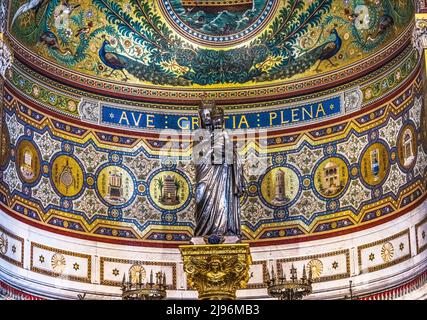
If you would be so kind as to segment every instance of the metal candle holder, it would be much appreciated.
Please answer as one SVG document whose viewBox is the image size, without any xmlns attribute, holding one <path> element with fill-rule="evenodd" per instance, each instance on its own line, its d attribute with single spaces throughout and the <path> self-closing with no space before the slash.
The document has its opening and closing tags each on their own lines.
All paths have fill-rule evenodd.
<svg viewBox="0 0 427 320">
<path fill-rule="evenodd" d="M 305 266 L 303 268 L 303 272 L 302 277 L 298 280 L 297 273 L 297 269 L 292 265 L 290 272 L 290 280 L 287 280 L 284 271 L 281 276 L 277 275 L 276 277 L 273 267 L 269 274 L 269 278 L 266 282 L 267 286 L 268 295 L 272 297 L 276 298 L 280 300 L 300 300 L 304 297 L 312 293 L 312 272 L 310 268 L 309 273 L 307 278 Z"/>
<path fill-rule="evenodd" d="M 130 274 L 127 282 L 126 280 L 126 275 L 123 276 L 122 287 L 122 300 L 160 300 L 165 299 L 167 295 L 166 291 L 167 287 L 166 282 L 166 274 L 162 272 L 157 272 L 155 275 L 155 282 L 153 278 L 154 278 L 153 271 L 151 271 L 150 276 L 150 282 L 143 283 L 142 279 L 142 275 L 140 272 L 139 278 L 136 282 L 132 282 L 132 278 Z"/>
</svg>

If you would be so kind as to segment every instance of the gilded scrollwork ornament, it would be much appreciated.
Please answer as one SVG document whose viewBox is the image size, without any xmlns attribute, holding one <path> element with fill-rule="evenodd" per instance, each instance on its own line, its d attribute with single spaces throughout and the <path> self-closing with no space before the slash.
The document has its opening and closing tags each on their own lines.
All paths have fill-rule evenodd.
<svg viewBox="0 0 427 320">
<path fill-rule="evenodd" d="M 251 259 L 249 245 L 245 244 L 227 244 L 225 245 L 213 245 L 181 246 L 180 248 L 184 263 L 184 270 L 187 276 L 187 281 L 189 287 L 198 291 L 199 299 L 204 300 L 232 300 L 236 299 L 236 290 L 245 288 L 250 277 L 249 272 L 249 267 L 251 263 Z"/>
</svg>

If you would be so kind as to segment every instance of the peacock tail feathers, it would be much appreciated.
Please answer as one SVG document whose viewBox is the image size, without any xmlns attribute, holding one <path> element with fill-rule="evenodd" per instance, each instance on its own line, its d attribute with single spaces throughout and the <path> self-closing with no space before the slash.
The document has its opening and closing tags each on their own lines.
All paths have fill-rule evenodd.
<svg viewBox="0 0 427 320">
<path fill-rule="evenodd" d="M 141 23 L 146 31 L 149 32 L 152 39 L 159 43 L 164 47 L 169 46 L 174 41 L 172 33 L 165 23 L 163 23 L 161 18 L 153 12 L 152 8 L 148 2 L 144 2 L 143 4 L 141 0 L 131 0 L 130 3 L 134 5 L 135 9 L 135 13 L 136 17 L 140 19 Z"/>
<path fill-rule="evenodd" d="M 161 51 L 165 49 L 171 40 L 171 33 L 161 21 L 160 17 L 156 16 L 153 12 L 147 1 L 143 3 L 138 0 L 131 1 L 135 15 L 138 19 L 133 18 L 116 2 L 108 0 L 93 0 L 93 3 L 99 7 L 105 14 L 108 22 L 117 26 L 118 31 L 124 36 L 133 38 L 133 40 L 151 51 L 153 50 L 157 50 Z"/>
<path fill-rule="evenodd" d="M 313 1 L 305 10 L 305 5 L 306 1 L 300 0 L 291 0 L 286 2 L 285 6 L 280 10 L 280 14 L 273 22 L 270 27 L 257 41 L 265 43 L 270 49 L 279 46 L 284 46 L 288 49 L 292 49 L 292 46 L 296 44 L 297 39 L 307 33 L 309 28 L 318 26 L 323 16 L 331 10 L 332 0 L 319 0 Z"/>
<path fill-rule="evenodd" d="M 290 78 L 296 75 L 296 74 L 303 73 L 312 67 L 317 61 L 319 56 L 319 52 L 315 49 L 314 51 L 305 53 L 299 57 L 294 59 L 289 59 L 285 61 L 281 64 L 271 69 L 269 73 L 264 73 L 257 77 L 256 76 L 256 81 L 272 81 L 282 79 Z"/>
<path fill-rule="evenodd" d="M 148 82 L 159 85 L 182 86 L 188 86 L 192 83 L 190 81 L 181 77 L 176 77 L 172 74 L 168 73 L 161 73 L 158 66 L 152 65 L 144 65 L 143 63 L 124 57 L 126 60 L 126 70 L 128 73 L 142 81 Z"/>
<path fill-rule="evenodd" d="M 76 14 L 71 16 L 70 19 L 75 25 L 81 28 L 82 27 L 84 27 L 85 23 L 85 19 L 84 12 L 85 11 L 81 10 Z"/>
<path fill-rule="evenodd" d="M 388 0 L 384 0 L 383 3 L 384 8 L 386 13 L 392 17 L 394 21 L 397 25 L 402 25 L 406 23 L 413 13 L 415 9 L 414 6 L 414 2 L 412 1 L 405 1 L 404 4 L 404 8 L 399 7 L 395 7 L 393 1 Z"/>
<path fill-rule="evenodd" d="M 260 44 L 265 45 L 268 49 L 267 55 L 278 56 L 282 56 L 282 62 L 269 70 L 269 74 L 264 73 L 259 75 L 254 75 L 257 81 L 267 81 L 292 77 L 299 72 L 303 72 L 309 69 L 316 61 L 318 57 L 315 52 L 309 53 L 305 53 L 299 56 L 299 50 L 297 50 L 298 40 L 308 32 L 311 27 L 318 27 L 325 14 L 329 12 L 332 4 L 332 0 L 319 0 L 313 1 L 306 9 L 306 1 L 300 0 L 292 0 L 286 2 L 285 6 L 280 9 L 280 14 L 274 20 L 267 31 L 266 31 L 257 39 L 251 43 L 252 47 Z"/>
</svg>

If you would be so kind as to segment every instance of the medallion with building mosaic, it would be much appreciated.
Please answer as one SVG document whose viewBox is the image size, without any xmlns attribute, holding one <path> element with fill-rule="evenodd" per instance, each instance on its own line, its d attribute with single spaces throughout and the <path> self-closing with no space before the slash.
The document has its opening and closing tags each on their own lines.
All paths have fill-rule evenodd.
<svg viewBox="0 0 427 320">
<path fill-rule="evenodd" d="M 183 205 L 187 202 L 191 194 L 191 190 L 188 181 L 184 176 L 184 175 L 176 171 L 160 170 L 151 177 L 149 187 L 150 199 L 154 205 L 161 209 L 169 211 L 175 211 L 181 209 Z"/>
<path fill-rule="evenodd" d="M 398 158 L 401 165 L 406 169 L 412 168 L 415 164 L 417 153 L 417 136 L 416 131 L 414 126 L 409 124 L 403 127 L 399 135 L 398 140 Z"/>
<path fill-rule="evenodd" d="M 275 207 L 281 207 L 290 204 L 294 200 L 298 193 L 300 189 L 300 181 L 297 174 L 293 169 L 286 167 L 275 167 L 268 171 L 264 176 L 261 181 L 261 193 L 262 197 L 268 205 Z"/>
<path fill-rule="evenodd" d="M 384 143 L 374 143 L 365 151 L 362 157 L 361 162 L 361 174 L 363 179 L 367 184 L 372 186 L 376 186 L 382 183 L 387 175 L 389 171 L 390 166 L 389 153 L 387 148 Z"/>
<path fill-rule="evenodd" d="M 118 166 L 107 166 L 101 169 L 97 175 L 97 189 L 101 198 L 106 202 L 111 205 L 122 205 L 128 202 L 133 197 L 134 191 L 134 182 L 129 172 L 123 168 Z"/>
<path fill-rule="evenodd" d="M 332 198 L 337 196 L 343 192 L 347 185 L 349 179 L 349 175 L 348 168 L 346 164 L 342 159 L 336 157 L 332 157 L 327 159 L 320 163 L 316 170 L 314 177 L 314 184 L 318 192 L 323 196 L 328 198 Z"/>
<path fill-rule="evenodd" d="M 38 178 L 40 174 L 40 158 L 38 153 L 34 144 L 28 140 L 21 140 L 17 147 L 16 152 L 16 160 L 17 168 L 19 176 L 23 182 L 30 184 L 34 183 Z"/>
<path fill-rule="evenodd" d="M 54 160 L 52 164 L 52 170 L 51 175 L 54 187 L 60 195 L 68 197 L 73 197 L 77 195 L 82 190 L 83 186 L 83 169 L 79 164 L 73 157 L 65 155 L 61 155 Z"/>
</svg>

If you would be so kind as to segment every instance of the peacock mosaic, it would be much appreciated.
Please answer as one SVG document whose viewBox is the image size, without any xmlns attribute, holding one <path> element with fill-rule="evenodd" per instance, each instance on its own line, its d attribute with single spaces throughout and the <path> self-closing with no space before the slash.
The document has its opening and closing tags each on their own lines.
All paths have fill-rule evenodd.
<svg viewBox="0 0 427 320">
<path fill-rule="evenodd" d="M 187 241 L 191 238 L 194 227 L 194 166 L 191 160 L 192 140 L 185 134 L 169 142 L 157 134 L 123 132 L 113 129 L 103 131 L 101 127 L 91 128 L 63 117 L 47 113 L 19 95 L 9 84 L 5 87 L 1 157 L 0 205 L 6 212 L 58 231 L 100 238 L 176 245 Z M 387 100 L 359 111 L 350 118 L 341 118 L 326 126 L 321 123 L 309 128 L 300 128 L 290 131 L 279 129 L 268 131 L 265 143 L 254 143 L 236 135 L 244 165 L 247 193 L 241 200 L 244 240 L 252 242 L 291 239 L 306 236 L 316 236 L 381 222 L 418 204 L 425 198 L 427 157 L 424 138 L 427 130 L 424 114 L 421 71 L 417 72 Z M 265 171 L 253 173 L 257 161 L 265 161 Z"/>
<path fill-rule="evenodd" d="M 12 37 L 36 54 L 59 66 L 99 79 L 137 84 L 173 87 L 202 88 L 228 87 L 252 84 L 264 84 L 305 78 L 344 68 L 378 53 L 396 40 L 411 22 L 413 17 L 414 5 L 412 1 L 382 0 L 350 0 L 346 1 L 324 0 L 302 1 L 257 0 L 237 1 L 233 6 L 217 1 L 215 6 L 203 6 L 203 1 L 197 1 L 197 5 L 191 5 L 192 1 L 172 0 L 87 0 L 83 1 L 41 0 L 9 1 L 9 24 Z M 68 107 L 75 110 L 75 105 Z"/>
</svg>

